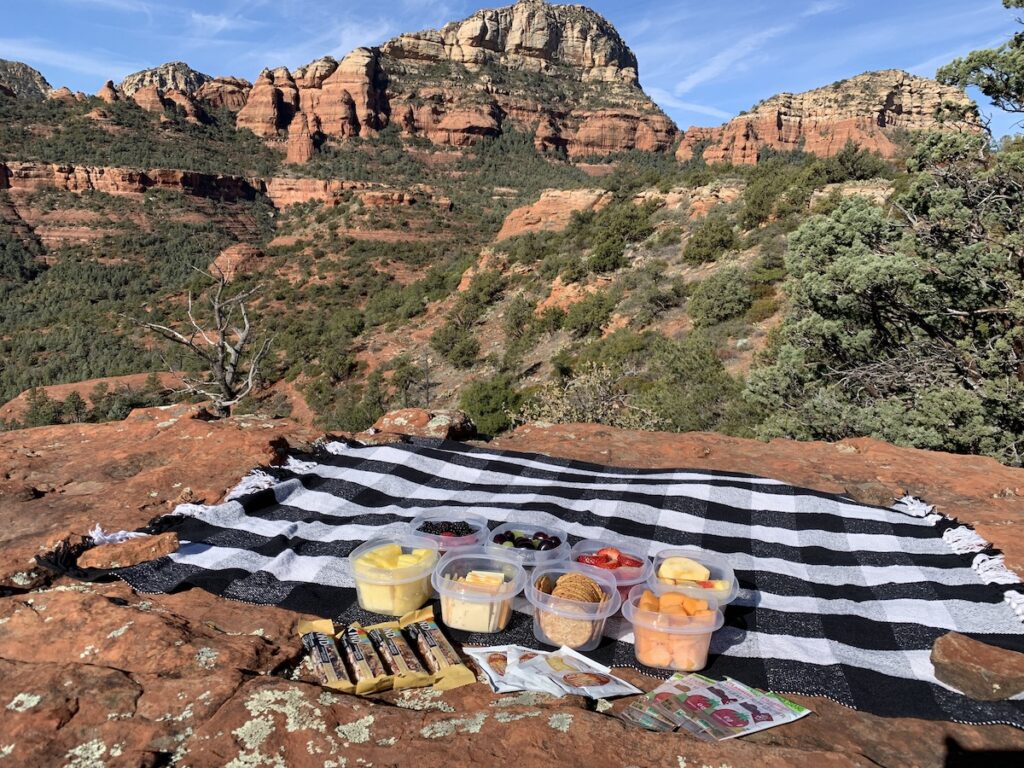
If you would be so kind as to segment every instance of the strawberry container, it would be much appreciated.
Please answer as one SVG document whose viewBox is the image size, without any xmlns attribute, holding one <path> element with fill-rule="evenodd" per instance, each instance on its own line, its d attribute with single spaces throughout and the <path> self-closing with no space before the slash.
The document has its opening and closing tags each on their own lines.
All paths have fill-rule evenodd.
<svg viewBox="0 0 1024 768">
<path fill-rule="evenodd" d="M 586 539 L 574 544 L 569 560 L 603 568 L 615 578 L 621 596 L 624 601 L 633 586 L 647 582 L 653 572 L 653 565 L 648 557 L 630 548 L 608 540 Z M 612 562 L 603 562 L 606 558 L 599 557 L 598 553 L 608 549 L 614 549 L 619 553 L 618 564 L 613 566 Z M 636 561 L 640 565 L 632 565 Z M 600 560 L 602 565 L 596 565 Z"/>
</svg>

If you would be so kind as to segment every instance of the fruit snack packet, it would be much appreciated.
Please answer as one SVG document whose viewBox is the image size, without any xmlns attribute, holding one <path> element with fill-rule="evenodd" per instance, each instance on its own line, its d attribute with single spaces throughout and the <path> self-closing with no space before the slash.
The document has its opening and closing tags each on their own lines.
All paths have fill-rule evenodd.
<svg viewBox="0 0 1024 768">
<path fill-rule="evenodd" d="M 320 620 L 301 620 L 298 625 L 298 632 L 303 646 L 309 653 L 314 670 L 322 685 L 346 693 L 353 693 L 355 688 L 341 659 L 334 638 L 334 626 L 332 621 L 328 619 Z"/>
<path fill-rule="evenodd" d="M 474 660 L 486 677 L 493 691 L 499 693 L 509 693 L 523 690 L 523 686 L 519 684 L 508 674 L 509 659 L 518 653 L 519 646 L 509 645 L 486 647 L 464 647 L 463 651 Z"/>
<path fill-rule="evenodd" d="M 392 689 L 392 676 L 388 674 L 367 633 L 360 623 L 356 622 L 351 624 L 337 636 L 342 656 L 346 662 L 355 682 L 355 692 L 360 695 Z"/>
<path fill-rule="evenodd" d="M 476 676 L 461 660 L 453 646 L 443 633 L 434 619 L 433 608 L 429 606 L 405 615 L 399 621 L 400 627 L 406 634 L 424 662 L 427 669 L 435 675 L 434 689 L 445 690 L 456 688 L 476 682 Z"/>
<path fill-rule="evenodd" d="M 392 677 L 394 690 L 430 686 L 434 681 L 434 675 L 427 671 L 414 652 L 403 634 L 397 621 L 393 621 L 366 627 L 367 634 Z"/>
</svg>

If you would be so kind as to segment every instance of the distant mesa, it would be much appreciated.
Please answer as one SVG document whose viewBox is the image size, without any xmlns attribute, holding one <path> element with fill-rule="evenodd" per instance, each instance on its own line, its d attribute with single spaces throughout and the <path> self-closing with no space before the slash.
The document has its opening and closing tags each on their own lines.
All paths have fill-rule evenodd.
<svg viewBox="0 0 1024 768">
<path fill-rule="evenodd" d="M 21 62 L 0 59 L 0 91 L 18 98 L 40 101 L 46 98 L 53 89 L 42 74 L 35 69 Z"/>
<path fill-rule="evenodd" d="M 863 74 L 800 94 L 782 93 L 761 102 L 745 113 L 716 128 L 690 127 L 675 154 L 680 161 L 687 161 L 700 151 L 707 163 L 755 164 L 762 149 L 782 151 L 802 150 L 824 157 L 835 155 L 851 140 L 861 147 L 891 158 L 896 152 L 895 134 L 899 129 L 916 130 L 965 127 L 978 130 L 976 105 L 962 90 L 898 70 L 884 70 Z M 945 103 L 965 108 L 976 117 L 966 124 L 949 125 L 938 122 L 937 113 Z"/>
<path fill-rule="evenodd" d="M 119 91 L 128 97 L 132 97 L 139 89 L 147 87 L 154 87 L 162 91 L 175 90 L 191 96 L 195 94 L 207 83 L 214 79 L 210 76 L 197 71 L 184 62 L 177 61 L 163 64 L 157 67 L 147 69 L 128 75 L 123 79 L 118 87 Z"/>
</svg>

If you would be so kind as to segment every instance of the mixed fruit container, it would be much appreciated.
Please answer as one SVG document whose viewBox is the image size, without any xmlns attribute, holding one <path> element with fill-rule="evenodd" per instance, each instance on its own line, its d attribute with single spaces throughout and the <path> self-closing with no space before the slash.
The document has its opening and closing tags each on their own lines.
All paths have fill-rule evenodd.
<svg viewBox="0 0 1024 768">
<path fill-rule="evenodd" d="M 738 594 L 734 572 L 725 557 L 694 548 L 672 548 L 659 551 L 652 560 L 645 555 L 601 540 L 585 539 L 570 547 L 566 532 L 554 527 L 510 522 L 489 531 L 486 518 L 436 509 L 415 517 L 407 534 L 372 539 L 355 548 L 349 556 L 360 606 L 367 611 L 399 617 L 417 609 L 436 596 L 440 599 L 442 621 L 451 628 L 476 633 L 502 632 L 511 620 L 513 601 L 522 593 L 534 609 L 533 635 L 543 643 L 586 651 L 598 647 L 607 621 L 619 611 L 633 629 L 635 658 L 647 666 L 682 671 L 697 671 L 706 666 L 711 637 L 723 624 L 723 610 Z"/>
</svg>

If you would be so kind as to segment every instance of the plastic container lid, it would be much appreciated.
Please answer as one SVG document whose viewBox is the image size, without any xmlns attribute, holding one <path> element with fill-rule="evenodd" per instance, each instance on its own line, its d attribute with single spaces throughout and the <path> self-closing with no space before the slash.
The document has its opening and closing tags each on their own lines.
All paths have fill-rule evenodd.
<svg viewBox="0 0 1024 768">
<path fill-rule="evenodd" d="M 695 635 L 709 634 L 719 629 L 724 624 L 724 616 L 717 601 L 712 598 L 702 597 L 708 604 L 708 609 L 714 612 L 712 617 L 691 617 L 683 615 L 671 615 L 641 610 L 636 606 L 642 594 L 649 590 L 660 596 L 665 592 L 682 592 L 677 588 L 660 589 L 657 585 L 639 584 L 631 589 L 627 598 L 622 604 L 622 616 L 632 624 L 641 626 L 661 633 Z"/>
<path fill-rule="evenodd" d="M 648 581 L 651 586 L 667 589 L 703 599 L 714 599 L 721 608 L 732 602 L 738 594 L 738 586 L 733 569 L 725 557 L 693 547 L 665 549 L 657 553 L 654 560 L 653 571 Z M 709 580 L 724 580 L 730 584 L 727 589 L 710 589 L 692 585 L 674 585 L 659 580 L 658 575 L 662 562 L 670 557 L 685 557 L 704 565 L 710 572 Z"/>
<path fill-rule="evenodd" d="M 527 568 L 558 562 L 569 558 L 570 548 L 566 532 L 555 527 L 517 522 L 509 522 L 497 527 L 488 534 L 485 549 L 490 552 L 494 551 L 505 553 L 519 560 L 522 565 Z M 553 536 L 557 536 L 560 540 L 559 546 L 549 550 L 539 550 L 519 549 L 512 547 L 506 547 L 494 543 L 494 539 L 497 535 L 514 530 L 522 531 L 530 535 L 538 531 Z"/>
<path fill-rule="evenodd" d="M 621 605 L 621 598 L 615 579 L 607 571 L 583 564 L 572 562 L 560 562 L 555 564 L 540 566 L 531 573 L 525 594 L 529 602 L 538 609 L 555 613 L 570 619 L 591 621 L 602 620 L 616 613 Z M 597 583 L 608 598 L 599 603 L 590 603 L 558 597 L 542 592 L 535 587 L 536 583 L 542 576 L 548 576 L 555 582 L 559 576 L 572 572 L 582 573 Z"/>
<path fill-rule="evenodd" d="M 480 548 L 461 548 L 449 552 L 441 558 L 434 570 L 432 577 L 432 584 L 442 598 L 447 597 L 473 602 L 485 603 L 505 601 L 512 598 L 521 592 L 527 580 L 527 573 L 518 559 L 507 555 L 502 552 L 494 552 Z M 465 576 L 471 571 L 481 571 L 502 572 L 505 576 L 505 581 L 500 590 L 495 591 L 471 584 L 454 581 L 451 577 Z"/>
<path fill-rule="evenodd" d="M 415 581 L 429 575 L 437 563 L 438 544 L 429 538 L 405 534 L 389 537 L 382 537 L 369 540 L 360 545 L 350 553 L 349 558 L 355 580 L 371 584 L 392 585 Z M 357 562 L 362 556 L 373 550 L 389 544 L 396 544 L 402 548 L 403 553 L 409 553 L 414 549 L 429 549 L 433 554 L 419 563 L 401 568 L 388 569 Z"/>
<path fill-rule="evenodd" d="M 410 531 L 412 535 L 432 539 L 437 543 L 441 553 L 458 548 L 480 546 L 487 540 L 488 522 L 485 518 L 454 509 L 439 508 L 424 511 L 410 521 Z M 442 521 L 463 522 L 473 529 L 473 533 L 467 536 L 457 537 L 443 536 L 417 530 L 424 522 L 444 522 Z"/>
<path fill-rule="evenodd" d="M 630 550 L 628 546 L 623 546 L 614 541 L 591 539 L 585 539 L 573 545 L 569 560 L 576 562 L 580 555 L 593 554 L 604 547 L 613 547 L 630 556 L 642 561 L 642 565 L 638 568 L 630 567 L 620 567 L 612 569 L 603 569 L 614 577 L 620 590 L 624 590 L 637 584 L 641 584 L 647 581 L 653 572 L 653 564 L 649 558 L 636 552 Z"/>
</svg>

